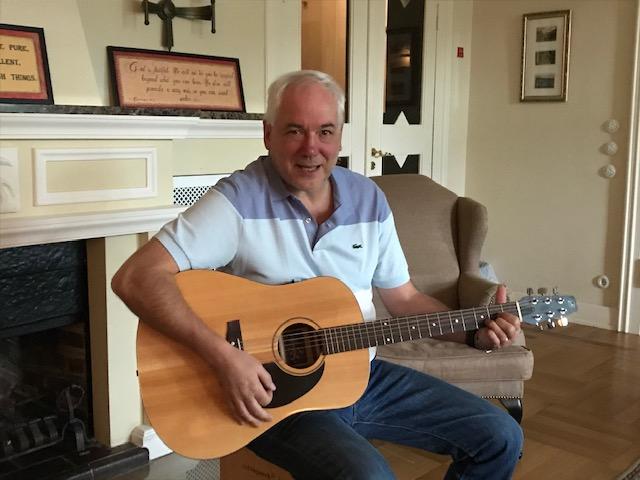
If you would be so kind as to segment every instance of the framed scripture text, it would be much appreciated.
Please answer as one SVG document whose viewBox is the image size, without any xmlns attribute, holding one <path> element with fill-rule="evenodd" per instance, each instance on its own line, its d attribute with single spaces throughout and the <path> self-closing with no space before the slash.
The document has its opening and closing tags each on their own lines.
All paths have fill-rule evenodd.
<svg viewBox="0 0 640 480">
<path fill-rule="evenodd" d="M 115 101 L 118 106 L 134 108 L 169 108 L 245 112 L 245 105 L 238 59 L 181 53 L 173 53 L 111 46 L 107 48 L 113 83 Z"/>
<path fill-rule="evenodd" d="M 43 28 L 0 24 L 0 103 L 54 104 Z"/>
</svg>

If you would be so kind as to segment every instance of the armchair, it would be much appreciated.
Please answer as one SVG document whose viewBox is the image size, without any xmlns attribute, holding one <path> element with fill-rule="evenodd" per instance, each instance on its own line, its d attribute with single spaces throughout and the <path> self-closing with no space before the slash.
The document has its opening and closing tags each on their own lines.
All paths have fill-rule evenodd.
<svg viewBox="0 0 640 480">
<path fill-rule="evenodd" d="M 494 298 L 498 285 L 482 277 L 479 268 L 480 256 L 487 230 L 487 209 L 472 199 L 458 196 L 427 177 L 414 174 L 399 174 L 372 178 L 385 193 L 391 207 L 402 246 L 409 265 L 411 279 L 419 290 L 433 296 L 455 310 L 489 304 Z M 533 366 L 533 355 L 525 346 L 522 332 L 514 345 L 487 353 L 462 344 L 431 339 L 379 347 L 377 356 L 388 361 L 402 364 L 438 377 L 487 399 L 498 399 L 519 423 L 522 415 L 523 382 L 531 377 Z M 375 295 L 376 308 L 379 317 L 387 316 L 387 311 Z"/>
<path fill-rule="evenodd" d="M 494 298 L 498 285 L 482 277 L 479 268 L 480 256 L 487 230 L 487 209 L 472 199 L 458 196 L 425 176 L 413 174 L 398 174 L 372 178 L 385 193 L 392 209 L 400 240 L 409 265 L 411 278 L 418 289 L 438 299 L 454 310 L 489 304 Z M 531 377 L 533 366 L 533 355 L 525 346 L 522 332 L 514 345 L 487 353 L 459 343 L 429 339 L 378 347 L 377 356 L 388 361 L 402 364 L 438 377 L 484 398 L 498 399 L 519 423 L 522 415 L 523 382 Z M 292 478 L 281 469 L 259 458 L 245 447 L 237 452 L 221 459 L 221 478 L 257 479 L 266 477 L 283 480 Z M 389 315 L 375 293 L 374 301 L 379 319 Z"/>
</svg>

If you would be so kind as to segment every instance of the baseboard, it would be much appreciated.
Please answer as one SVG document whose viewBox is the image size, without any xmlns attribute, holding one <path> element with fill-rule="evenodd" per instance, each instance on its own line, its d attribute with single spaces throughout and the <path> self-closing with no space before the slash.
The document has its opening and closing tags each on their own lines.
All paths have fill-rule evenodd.
<svg viewBox="0 0 640 480">
<path fill-rule="evenodd" d="M 131 434 L 131 442 L 137 446 L 147 448 L 149 452 L 149 460 L 151 460 L 172 453 L 172 451 L 159 437 L 151 426 L 142 424 L 136 427 Z"/>
</svg>

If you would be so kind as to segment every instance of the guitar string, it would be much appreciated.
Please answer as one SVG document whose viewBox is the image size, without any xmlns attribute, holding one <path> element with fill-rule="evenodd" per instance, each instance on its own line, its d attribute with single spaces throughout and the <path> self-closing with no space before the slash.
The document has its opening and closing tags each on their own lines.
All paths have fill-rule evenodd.
<svg viewBox="0 0 640 480">
<path fill-rule="evenodd" d="M 366 335 L 370 344 L 370 333 L 377 339 L 378 332 L 384 334 L 385 327 L 393 337 L 397 334 L 401 335 L 402 322 L 406 322 L 406 328 L 415 325 L 419 330 L 419 338 L 427 337 L 420 332 L 422 328 L 429 330 L 429 337 L 436 336 L 446 333 L 452 333 L 456 331 L 452 322 L 454 317 L 459 314 L 463 319 L 463 330 L 472 330 L 473 328 L 467 329 L 465 315 L 470 313 L 474 314 L 474 319 L 468 318 L 469 322 L 477 323 L 476 313 L 482 313 L 486 311 L 491 315 L 503 312 L 518 314 L 518 304 L 514 302 L 503 304 L 498 304 L 449 312 L 445 311 L 418 315 L 376 320 L 372 322 L 357 323 L 325 328 L 318 330 L 283 335 L 283 346 L 292 350 L 302 350 L 317 347 L 331 346 L 340 348 L 340 342 L 344 348 L 348 341 L 350 348 L 352 341 L 363 346 L 354 349 L 368 348 L 364 345 L 364 336 Z M 309 338 L 313 340 L 291 349 L 291 345 Z M 518 302 L 521 307 L 525 307 L 533 303 L 530 299 Z M 443 332 L 434 336 L 431 328 Z M 391 325 L 383 325 L 386 321 Z M 327 336 L 334 337 L 328 340 Z M 443 320 L 441 316 L 447 316 Z M 271 342 L 265 346 L 271 346 Z M 432 319 L 428 317 L 439 317 Z M 411 337 L 411 332 L 407 331 Z M 383 339 L 382 344 L 386 343 Z"/>
<path fill-rule="evenodd" d="M 434 337 L 458 331 L 472 330 L 478 322 L 482 323 L 485 319 L 477 319 L 473 310 L 474 318 L 463 319 L 462 324 L 458 323 L 456 325 L 465 327 L 467 322 L 473 327 L 456 330 L 452 318 L 432 320 L 421 315 L 376 320 L 362 323 L 350 324 L 294 334 L 283 334 L 283 347 L 293 350 L 303 350 L 308 348 L 328 346 L 326 331 L 328 333 L 330 345 L 340 350 L 340 343 L 345 348 L 347 343 L 351 346 L 352 342 L 363 345 L 365 336 L 370 340 L 370 333 L 375 340 L 381 340 L 381 344 L 394 343 L 398 342 L 387 342 L 383 339 L 390 336 L 393 340 L 398 335 L 402 336 L 403 327 L 411 337 L 410 327 L 414 325 L 418 328 L 417 339 L 428 337 Z M 512 312 L 506 309 L 498 310 L 492 313 L 499 313 L 503 311 L 510 313 L 517 313 L 517 309 L 512 307 Z M 421 330 L 428 331 L 430 335 L 422 335 Z M 370 346 L 380 345 L 380 343 L 375 343 Z M 304 345 L 296 345 L 304 341 Z M 442 314 L 447 312 L 437 312 Z M 367 347 L 363 346 L 355 349 Z"/>
<path fill-rule="evenodd" d="M 436 323 L 430 322 L 429 325 L 438 328 L 443 326 L 448 330 L 458 313 L 462 318 L 463 324 L 468 319 L 464 316 L 470 313 L 475 316 L 471 321 L 475 322 L 477 319 L 476 313 L 483 315 L 486 311 L 491 315 L 503 312 L 518 314 L 518 305 L 525 308 L 535 302 L 531 300 L 523 300 L 518 302 L 510 302 L 502 304 L 494 304 L 483 307 L 474 307 L 460 310 L 436 312 L 401 317 L 389 318 L 330 327 L 318 330 L 288 334 L 282 335 L 288 339 L 293 339 L 297 336 L 305 337 L 304 336 L 330 329 L 336 330 L 346 328 L 353 328 L 372 327 L 376 324 L 381 325 L 381 328 L 388 328 L 382 323 L 398 324 L 401 322 L 432 320 L 428 317 L 438 317 L 433 319 Z"/>
<path fill-rule="evenodd" d="M 410 326 L 409 322 L 414 321 L 413 325 L 418 327 L 419 338 L 406 340 L 402 339 L 400 341 L 416 340 L 421 338 L 438 336 L 456 331 L 452 322 L 454 315 L 449 318 L 450 313 L 460 314 L 464 317 L 465 313 L 474 313 L 474 319 L 469 321 L 476 323 L 475 314 L 488 311 L 490 315 L 504 311 L 518 315 L 518 302 L 504 303 L 449 312 L 445 311 L 419 315 L 377 320 L 373 321 L 329 327 L 318 330 L 283 335 L 282 345 L 290 351 L 304 350 L 316 347 L 322 348 L 327 346 L 327 353 L 339 353 L 343 351 L 355 350 L 367 348 L 364 341 L 365 334 L 371 346 L 375 346 L 387 344 L 383 339 L 381 343 L 371 343 L 369 334 L 372 333 L 376 341 L 379 333 L 385 334 L 384 329 L 386 328 L 393 338 L 397 334 L 402 336 L 401 321 L 406 322 L 406 328 Z M 438 316 L 437 320 L 426 325 L 430 335 L 422 335 L 421 328 L 425 328 L 425 321 L 429 321 L 429 316 Z M 302 345 L 291 348 L 291 344 L 299 343 L 309 337 L 314 341 L 308 341 Z M 519 302 L 520 307 L 525 307 L 534 302 L 530 300 L 524 300 Z M 472 330 L 472 328 L 467 329 L 463 317 L 463 330 Z M 447 315 L 446 319 L 442 320 L 439 315 Z M 267 348 L 271 348 L 271 343 L 262 346 Z M 352 340 L 357 345 L 354 349 L 351 344 Z M 334 347 L 332 352 L 328 351 L 328 347 Z M 432 326 L 436 330 L 436 335 L 431 330 Z M 381 325 L 388 321 L 391 325 Z M 411 337 L 411 332 L 407 328 L 407 332 Z M 255 349 L 261 346 L 254 344 Z M 366 331 L 362 332 L 363 326 Z M 399 343 L 395 341 L 388 343 Z"/>
</svg>

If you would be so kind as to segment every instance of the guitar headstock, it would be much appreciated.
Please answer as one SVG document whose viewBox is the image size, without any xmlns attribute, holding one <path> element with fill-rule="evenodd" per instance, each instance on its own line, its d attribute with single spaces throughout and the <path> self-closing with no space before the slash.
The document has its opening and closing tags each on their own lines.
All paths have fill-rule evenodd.
<svg viewBox="0 0 640 480">
<path fill-rule="evenodd" d="M 575 297 L 566 295 L 560 295 L 554 292 L 553 296 L 543 293 L 536 295 L 529 295 L 520 299 L 519 304 L 523 321 L 541 328 L 545 327 L 552 328 L 559 326 L 563 327 L 568 325 L 567 316 L 577 311 L 577 305 Z"/>
</svg>

